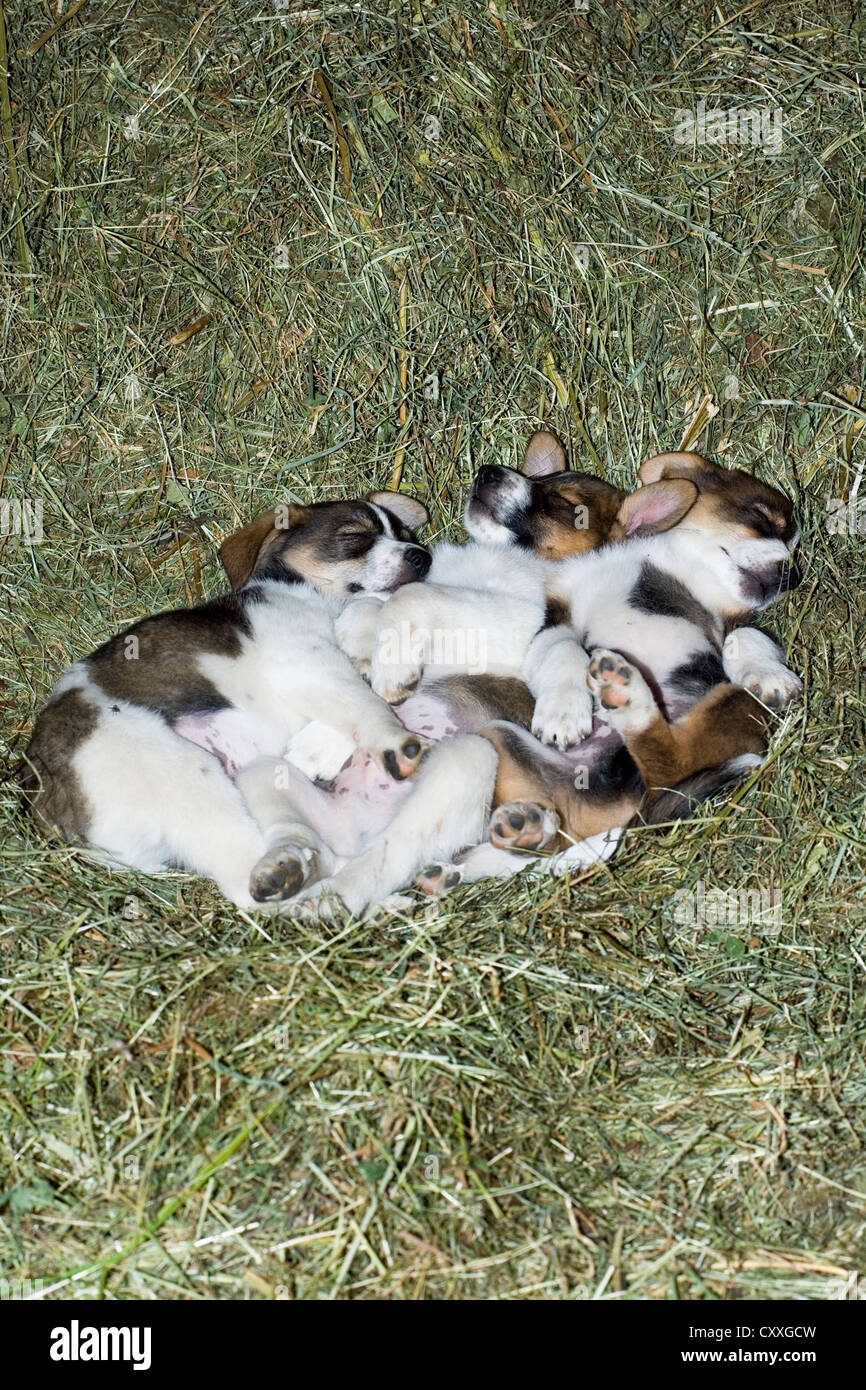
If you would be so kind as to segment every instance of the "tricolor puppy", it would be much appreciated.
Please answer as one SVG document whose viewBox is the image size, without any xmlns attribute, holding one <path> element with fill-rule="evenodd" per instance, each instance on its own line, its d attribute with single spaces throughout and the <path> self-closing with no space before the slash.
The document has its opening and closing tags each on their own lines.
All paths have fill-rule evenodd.
<svg viewBox="0 0 866 1390">
<path fill-rule="evenodd" d="M 567 748 L 591 732 L 592 703 L 583 678 L 576 682 L 571 668 L 560 671 L 544 628 L 548 593 L 562 562 L 634 536 L 649 536 L 676 524 L 692 499 L 672 509 L 666 484 L 646 486 L 631 495 L 594 476 L 567 469 L 565 451 L 557 436 L 539 431 L 529 440 L 521 472 L 502 466 L 483 466 L 473 481 L 464 517 L 471 543 L 437 545 L 426 583 L 409 585 L 385 604 L 351 604 L 337 626 L 341 642 L 360 668 L 369 673 L 373 690 L 399 709 L 402 720 L 414 729 L 423 724 L 431 738 L 479 728 L 472 687 L 449 678 L 484 674 L 484 683 L 474 682 L 503 718 L 510 700 L 516 713 L 526 710 L 526 688 L 534 701 L 532 729 L 543 741 Z M 499 683 L 517 679 L 526 683 L 522 693 Z"/>
<path fill-rule="evenodd" d="M 693 806 L 746 768 L 759 763 L 767 745 L 765 707 L 781 708 L 800 692 L 801 681 L 786 668 L 777 645 L 759 631 L 741 625 L 800 582 L 791 554 L 800 539 L 789 498 L 741 470 L 724 470 L 695 454 L 666 454 L 647 461 L 639 472 L 647 490 L 654 489 L 653 506 L 678 516 L 678 524 L 649 538 L 631 538 L 616 546 L 563 562 L 548 589 L 548 621 L 535 646 L 575 684 L 584 682 L 595 699 L 596 730 L 568 755 L 540 751 L 538 744 L 511 724 L 484 730 L 500 752 L 490 838 L 497 848 L 564 848 L 623 826 L 637 813 L 656 823 L 690 813 Z M 494 861 L 487 851 L 443 872 L 450 881 L 493 873 Z M 502 874 L 520 866 L 513 857 L 501 861 Z M 436 887 L 435 867 L 426 886 Z"/>
<path fill-rule="evenodd" d="M 144 618 L 65 671 L 37 721 L 20 777 L 35 814 L 67 839 L 84 841 L 112 860 L 148 872 L 175 866 L 210 877 L 238 905 L 252 904 L 266 842 L 247 810 L 233 780 L 247 763 L 266 754 L 281 754 L 307 723 L 325 718 L 333 732 L 370 754 L 385 781 L 412 776 L 426 751 L 426 741 L 408 733 L 391 709 L 370 690 L 336 642 L 334 623 L 348 600 L 358 594 L 385 596 L 429 570 L 430 554 L 415 538 L 414 528 L 429 520 L 426 509 L 412 497 L 383 491 L 365 499 L 274 508 L 227 539 L 220 549 L 233 591 L 201 605 Z"/>
</svg>

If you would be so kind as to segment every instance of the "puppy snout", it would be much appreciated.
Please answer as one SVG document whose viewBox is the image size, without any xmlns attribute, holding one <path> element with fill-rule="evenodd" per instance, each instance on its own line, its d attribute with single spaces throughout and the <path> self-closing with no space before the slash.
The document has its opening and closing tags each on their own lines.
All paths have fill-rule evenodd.
<svg viewBox="0 0 866 1390">
<path fill-rule="evenodd" d="M 418 545 L 410 545 L 406 551 L 405 558 L 406 562 L 416 574 L 419 579 L 423 578 L 428 573 L 432 560 L 430 553 L 426 548 Z"/>
<path fill-rule="evenodd" d="M 797 587 L 802 581 L 803 577 L 802 572 L 796 562 L 792 561 L 783 565 L 780 570 L 779 583 L 779 588 L 780 592 L 787 592 L 792 589 Z"/>
<path fill-rule="evenodd" d="M 495 486 L 499 480 L 501 475 L 501 471 L 498 467 L 491 465 L 480 467 L 475 477 L 474 484 L 474 489 L 483 488 L 489 486 Z"/>
</svg>

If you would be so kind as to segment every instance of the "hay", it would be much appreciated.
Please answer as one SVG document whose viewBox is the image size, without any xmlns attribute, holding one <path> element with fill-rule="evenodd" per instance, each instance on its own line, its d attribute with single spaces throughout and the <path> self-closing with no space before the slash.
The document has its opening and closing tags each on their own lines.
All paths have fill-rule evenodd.
<svg viewBox="0 0 866 1390">
<path fill-rule="evenodd" d="M 435 536 L 458 534 L 460 494 L 476 465 L 516 459 L 529 430 L 545 422 L 563 434 L 578 465 L 628 483 L 647 452 L 676 446 L 710 398 L 700 447 L 786 487 L 803 517 L 806 581 L 776 616 L 806 682 L 806 702 L 779 723 L 773 761 L 752 785 L 667 837 L 636 837 L 617 864 L 571 881 L 466 887 L 450 901 L 370 925 L 308 929 L 237 913 L 201 881 L 113 874 L 34 835 L 5 788 L 0 976 L 0 1271 L 65 1296 L 129 1298 L 830 1298 L 864 1265 L 864 940 L 863 539 L 846 511 L 828 528 L 828 501 L 854 494 L 862 471 L 862 72 L 863 22 L 855 5 L 762 4 L 725 20 L 713 6 L 431 5 L 119 5 L 92 0 L 40 44 L 61 10 L 33 4 L 7 22 L 10 76 L 2 105 L 5 153 L 2 498 L 43 501 L 44 542 L 1 539 L 6 762 L 19 757 L 32 716 L 64 664 L 134 617 L 220 588 L 213 541 L 260 506 L 401 483 L 431 503 Z M 702 99 L 709 109 L 782 111 L 782 150 L 764 141 L 711 144 L 673 138 Z M 676 892 L 703 886 L 781 895 L 768 920 L 687 924 Z"/>
</svg>

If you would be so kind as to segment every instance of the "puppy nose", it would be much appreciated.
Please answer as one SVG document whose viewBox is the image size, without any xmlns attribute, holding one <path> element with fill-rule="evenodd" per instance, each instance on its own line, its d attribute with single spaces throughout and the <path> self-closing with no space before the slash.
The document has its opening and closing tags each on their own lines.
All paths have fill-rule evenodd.
<svg viewBox="0 0 866 1390">
<path fill-rule="evenodd" d="M 783 566 L 780 573 L 780 580 L 779 587 L 782 592 L 786 592 L 798 586 L 802 581 L 803 576 L 799 567 L 794 561 Z"/>
<path fill-rule="evenodd" d="M 481 486 L 495 483 L 499 475 L 499 470 L 497 467 L 488 465 L 480 468 L 476 475 L 475 484 Z"/>
<path fill-rule="evenodd" d="M 420 546 L 412 545 L 407 548 L 405 557 L 408 564 L 418 573 L 419 577 L 423 577 L 429 570 L 431 563 L 431 555 L 426 549 Z"/>
</svg>

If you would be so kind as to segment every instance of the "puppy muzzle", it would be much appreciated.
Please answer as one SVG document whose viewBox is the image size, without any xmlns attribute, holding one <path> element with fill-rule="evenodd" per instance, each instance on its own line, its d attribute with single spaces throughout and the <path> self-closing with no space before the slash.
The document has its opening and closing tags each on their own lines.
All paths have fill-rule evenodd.
<svg viewBox="0 0 866 1390">
<path fill-rule="evenodd" d="M 425 547 L 418 545 L 410 545 L 407 549 L 405 556 L 405 562 L 411 569 L 415 580 L 422 580 L 429 571 L 432 561 L 431 553 Z"/>
</svg>

